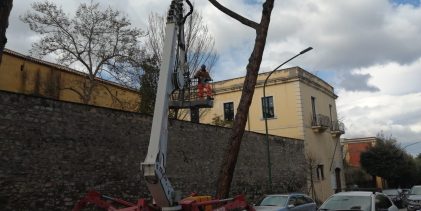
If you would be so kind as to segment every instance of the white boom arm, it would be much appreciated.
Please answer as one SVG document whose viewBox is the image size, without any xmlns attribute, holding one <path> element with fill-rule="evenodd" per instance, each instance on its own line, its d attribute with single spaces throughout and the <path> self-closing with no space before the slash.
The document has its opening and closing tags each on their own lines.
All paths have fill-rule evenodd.
<svg viewBox="0 0 421 211">
<path fill-rule="evenodd" d="M 141 166 L 149 190 L 157 205 L 161 207 L 172 207 L 175 203 L 175 193 L 166 175 L 165 169 L 166 165 L 168 131 L 167 127 L 168 123 L 169 99 L 174 87 L 172 83 L 172 75 L 175 68 L 176 60 L 177 38 L 177 33 L 179 29 L 177 22 L 179 20 L 180 12 L 182 17 L 183 10 L 182 8 L 183 0 L 173 0 L 168 15 L 165 33 L 165 39 L 163 51 L 163 55 L 161 64 L 155 105 L 151 132 L 147 156 Z"/>
</svg>

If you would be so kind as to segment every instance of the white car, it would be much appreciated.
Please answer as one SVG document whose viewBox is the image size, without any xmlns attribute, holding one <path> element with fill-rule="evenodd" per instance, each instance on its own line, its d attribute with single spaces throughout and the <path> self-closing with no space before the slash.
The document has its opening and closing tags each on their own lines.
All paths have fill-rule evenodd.
<svg viewBox="0 0 421 211">
<path fill-rule="evenodd" d="M 412 211 L 421 210 L 421 186 L 413 186 L 410 191 L 407 198 L 407 209 L 408 211 Z"/>
<path fill-rule="evenodd" d="M 398 209 L 393 203 L 388 196 L 382 193 L 377 192 L 361 191 L 352 191 L 350 192 L 342 192 L 335 194 L 330 197 L 323 203 L 319 209 L 319 211 L 335 211 L 339 210 L 343 211 L 347 210 L 366 211 L 398 211 Z"/>
</svg>

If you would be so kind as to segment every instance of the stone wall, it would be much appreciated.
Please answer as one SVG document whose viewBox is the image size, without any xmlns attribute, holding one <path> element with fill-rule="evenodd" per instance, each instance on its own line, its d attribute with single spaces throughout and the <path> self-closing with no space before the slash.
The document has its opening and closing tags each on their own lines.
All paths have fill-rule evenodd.
<svg viewBox="0 0 421 211">
<path fill-rule="evenodd" d="M 102 193 L 135 202 L 139 197 L 150 197 L 140 171 L 140 164 L 146 155 L 150 132 L 152 117 L 147 115 L 65 102 L 56 101 L 48 99 L 0 91 L 0 205 L 0 210 L 70 210 L 76 201 L 89 190 L 95 189 Z M 186 195 L 192 192 L 214 195 L 216 187 L 216 179 L 229 134 L 231 129 L 174 120 L 170 120 L 169 130 L 168 175 L 175 189 Z M 263 134 L 245 133 L 232 187 L 231 194 L 245 193 L 251 200 L 267 192 L 267 164 L 266 147 Z M 270 147 L 272 164 L 273 192 L 302 191 L 305 186 L 303 141 L 271 136 Z"/>
</svg>

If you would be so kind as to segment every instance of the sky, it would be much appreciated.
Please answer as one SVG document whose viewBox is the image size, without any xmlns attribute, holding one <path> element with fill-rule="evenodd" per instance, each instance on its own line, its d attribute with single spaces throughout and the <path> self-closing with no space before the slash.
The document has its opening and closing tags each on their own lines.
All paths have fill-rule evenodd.
<svg viewBox="0 0 421 211">
<path fill-rule="evenodd" d="M 375 136 L 381 131 L 388 136 L 394 137 L 404 146 L 421 140 L 421 85 L 421 49 L 421 9 L 419 0 L 354 0 L 350 1 L 326 0 L 275 0 L 267 41 L 260 72 L 268 72 L 310 45 L 314 49 L 290 62 L 283 67 L 299 66 L 321 78 L 333 86 L 338 97 L 336 102 L 339 119 L 345 123 L 346 131 L 344 138 Z M 225 15 L 205 0 L 193 0 L 196 11 L 202 13 L 210 32 L 215 38 L 219 59 L 211 74 L 215 80 L 222 80 L 245 75 L 245 69 L 254 43 L 255 35 L 254 31 Z M 110 6 L 123 12 L 132 22 L 135 27 L 146 29 L 147 17 L 152 12 L 165 15 L 171 0 L 122 0 L 116 1 L 96 0 L 104 6 Z M 31 43 L 37 41 L 39 36 L 29 30 L 28 26 L 18 18 L 31 8 L 30 4 L 36 0 L 15 0 L 10 19 L 10 25 L 7 32 L 8 39 L 7 48 L 26 54 L 31 47 Z M 256 22 L 260 21 L 263 0 L 219 0 L 220 3 L 243 16 Z M 58 0 L 54 2 L 62 7 L 69 15 L 73 15 L 78 5 L 89 0 L 75 0 L 71 1 Z M 412 154 L 421 153 L 421 143 L 405 148 Z"/>
</svg>

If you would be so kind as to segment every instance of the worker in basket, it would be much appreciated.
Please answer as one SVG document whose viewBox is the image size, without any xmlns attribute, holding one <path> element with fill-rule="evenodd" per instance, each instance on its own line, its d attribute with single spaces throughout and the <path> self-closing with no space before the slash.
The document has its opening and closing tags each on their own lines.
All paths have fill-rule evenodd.
<svg viewBox="0 0 421 211">
<path fill-rule="evenodd" d="M 203 93 L 204 89 L 206 89 L 206 93 L 207 99 L 212 100 L 213 100 L 212 93 L 211 84 L 210 86 L 210 81 L 212 81 L 212 79 L 209 74 L 207 70 L 205 65 L 202 65 L 200 69 L 195 72 L 194 78 L 197 78 L 198 80 L 198 96 L 199 98 L 203 98 Z"/>
</svg>

